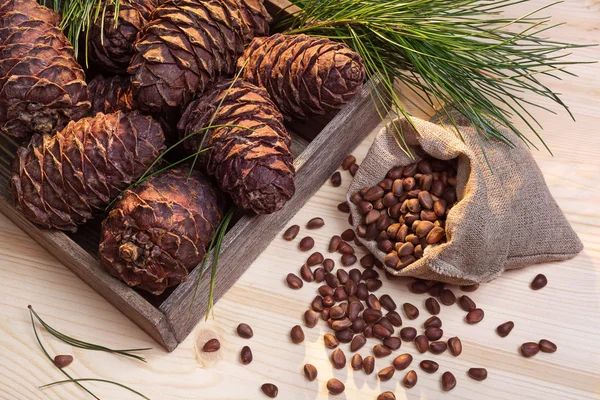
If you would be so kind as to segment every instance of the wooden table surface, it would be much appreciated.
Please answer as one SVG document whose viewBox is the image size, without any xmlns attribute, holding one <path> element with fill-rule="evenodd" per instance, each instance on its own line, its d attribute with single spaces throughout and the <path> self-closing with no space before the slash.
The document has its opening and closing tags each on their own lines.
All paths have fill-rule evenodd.
<svg viewBox="0 0 600 400">
<path fill-rule="evenodd" d="M 397 372 L 392 380 L 380 383 L 374 374 L 332 369 L 321 335 L 328 331 L 322 320 L 316 328 L 305 329 L 306 339 L 300 346 L 290 343 L 289 329 L 298 323 L 316 292 L 316 284 L 308 284 L 294 292 L 283 283 L 288 272 L 297 272 L 306 255 L 297 250 L 297 241 L 308 232 L 304 229 L 292 244 L 277 237 L 215 308 L 215 318 L 201 324 L 172 354 L 165 351 L 0 213 L 0 399 L 91 399 L 73 384 L 41 390 L 37 386 L 64 378 L 47 360 L 35 341 L 27 308 L 30 303 L 50 325 L 76 338 L 116 348 L 152 347 L 146 364 L 107 354 L 73 349 L 42 331 L 42 339 L 51 354 L 72 354 L 76 359 L 68 369 L 74 377 L 110 379 L 126 384 L 153 399 L 264 399 L 259 387 L 266 381 L 278 385 L 280 399 L 328 399 L 325 382 L 333 376 L 345 382 L 347 392 L 335 398 L 374 399 L 381 391 L 394 390 L 398 399 L 600 399 L 600 133 L 600 69 L 597 63 L 571 68 L 581 77 L 552 82 L 552 87 L 561 94 L 578 121 L 573 123 L 565 114 L 536 113 L 546 128 L 543 135 L 555 156 L 541 150 L 533 153 L 555 198 L 586 247 L 574 260 L 538 265 L 508 273 L 474 292 L 471 297 L 486 313 L 483 322 L 472 327 L 463 321 L 464 313 L 457 305 L 441 309 L 445 337 L 460 336 L 464 348 L 462 356 L 418 354 L 412 344 L 405 343 L 393 355 L 376 361 L 376 371 L 389 365 L 394 356 L 408 351 L 416 358 L 412 365 L 420 377 L 417 386 L 408 390 L 401 385 L 402 372 Z M 346 215 L 337 211 L 336 205 L 343 200 L 351 176 L 342 171 L 343 185 L 335 189 L 327 182 L 290 222 L 303 226 L 312 216 L 324 217 L 326 226 L 310 233 L 316 240 L 315 249 L 325 253 L 329 238 L 348 228 Z M 596 0 L 568 0 L 545 13 L 567 24 L 552 31 L 555 38 L 566 41 L 597 43 L 600 32 L 600 3 Z M 426 296 L 409 293 L 404 281 L 385 281 L 380 293 L 389 292 L 398 304 L 410 302 L 422 307 Z M 525 359 L 517 353 L 521 343 L 546 338 L 558 344 L 558 352 Z M 86 384 L 101 399 L 134 399 L 138 397 L 119 388 L 101 383 Z M 459 384 L 452 392 L 443 394 L 440 385 L 441 373 L 452 370 Z M 218 353 L 204 354 L 197 350 L 209 337 L 218 337 L 223 345 Z M 422 372 L 417 363 L 428 357 L 440 363 L 440 370 L 431 376 Z M 234 330 L 240 322 L 250 323 L 256 335 L 250 340 L 239 339 Z M 496 336 L 495 327 L 506 320 L 514 320 L 516 329 L 505 339 Z M 487 367 L 489 378 L 479 383 L 466 376 L 469 367 Z M 536 293 L 528 286 L 538 272 L 548 276 L 549 285 Z M 313 363 L 319 371 L 318 381 L 308 382 L 301 373 L 304 363 Z M 583 61 L 598 61 L 599 47 L 577 50 L 577 58 Z M 255 360 L 246 367 L 239 362 L 240 349 L 246 344 L 252 348 Z M 373 134 L 358 146 L 354 154 L 361 160 L 373 139 Z M 420 326 L 428 315 L 424 311 L 412 326 Z M 528 11 L 547 2 L 535 1 L 527 6 Z M 367 356 L 374 342 L 359 352 Z M 340 346 L 349 354 L 349 345 Z M 339 255 L 332 256 L 339 264 Z"/>
</svg>

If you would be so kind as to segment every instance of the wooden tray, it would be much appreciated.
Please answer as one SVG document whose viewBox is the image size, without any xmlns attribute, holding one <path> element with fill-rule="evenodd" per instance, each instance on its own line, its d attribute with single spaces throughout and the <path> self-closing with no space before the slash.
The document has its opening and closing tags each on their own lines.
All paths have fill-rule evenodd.
<svg viewBox="0 0 600 400">
<path fill-rule="evenodd" d="M 27 220 L 15 209 L 10 189 L 10 173 L 8 165 L 12 162 L 16 149 L 15 143 L 0 135 L 0 211 L 31 236 L 42 246 L 153 338 L 168 351 L 174 350 L 204 316 L 209 289 L 210 276 L 204 276 L 199 285 L 197 296 L 190 312 L 190 307 L 200 268 L 193 270 L 187 281 L 157 297 L 133 289 L 105 272 L 99 264 L 97 255 L 102 215 L 82 226 L 75 234 L 38 228 Z M 360 94 L 335 116 L 329 116 L 324 127 L 323 118 L 311 124 L 288 127 L 293 137 L 292 151 L 296 158 L 294 164 L 296 168 L 296 193 L 281 211 L 271 215 L 243 215 L 225 236 L 220 256 L 214 296 L 215 302 L 231 287 L 291 218 L 332 174 L 342 162 L 343 158 L 371 132 L 380 121 L 379 113 L 386 109 L 380 102 L 375 106 L 373 91 L 380 86 L 380 81 L 375 79 L 365 84 Z M 265 3 L 272 15 L 283 15 L 290 10 L 288 1 L 278 0 L 267 0 Z M 310 142 L 303 138 L 314 137 Z"/>
</svg>

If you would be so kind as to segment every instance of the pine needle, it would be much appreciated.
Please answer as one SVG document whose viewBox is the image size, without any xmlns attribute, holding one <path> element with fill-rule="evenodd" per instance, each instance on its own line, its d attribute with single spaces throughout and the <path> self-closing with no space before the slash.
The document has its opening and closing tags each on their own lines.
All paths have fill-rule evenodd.
<svg viewBox="0 0 600 400">
<path fill-rule="evenodd" d="M 235 212 L 236 208 L 234 205 L 228 212 L 220 225 L 220 229 L 218 233 L 216 233 L 217 239 L 216 245 L 214 251 L 214 255 L 211 270 L 211 277 L 209 294 L 208 299 L 208 304 L 205 317 L 205 320 L 207 320 L 209 315 L 213 310 L 214 304 L 214 292 L 216 280 L 216 275 L 222 243 L 228 227 Z M 213 313 L 213 319 L 214 317 L 214 311 Z"/>
<path fill-rule="evenodd" d="M 30 312 L 49 333 L 58 339 L 72 346 L 87 350 L 100 351 L 117 354 L 127 357 L 133 358 L 141 361 L 146 362 L 145 358 L 141 356 L 132 353 L 134 352 L 152 350 L 152 348 L 124 349 L 117 350 L 108 348 L 107 347 L 79 340 L 64 334 L 51 327 L 44 321 L 41 318 L 33 309 L 31 305 L 28 306 Z"/>
<path fill-rule="evenodd" d="M 87 350 L 92 350 L 103 351 L 122 355 L 138 359 L 145 362 L 144 358 L 129 353 L 137 351 L 151 350 L 151 348 L 130 349 L 120 350 L 114 350 L 101 346 L 85 342 L 72 338 L 57 331 L 45 323 L 37 314 L 33 309 L 31 305 L 28 306 L 33 330 L 37 341 L 40 347 L 50 362 L 64 374 L 69 380 L 58 381 L 43 385 L 39 387 L 41 389 L 60 384 L 69 383 L 74 383 L 97 400 L 101 399 L 80 383 L 85 381 L 106 383 L 118 386 L 134 393 L 147 400 L 151 400 L 139 392 L 123 384 L 109 380 L 93 378 L 74 378 L 62 368 L 59 368 L 54 362 L 54 360 L 43 345 L 40 338 L 35 323 L 34 316 L 47 331 L 60 340 L 75 347 L 81 348 Z"/>
<path fill-rule="evenodd" d="M 527 4 L 529 0 L 329 0 L 291 0 L 300 10 L 281 22 L 281 27 L 287 27 L 286 34 L 305 34 L 325 37 L 346 43 L 363 57 L 368 77 L 379 75 L 384 79 L 383 92 L 376 96 L 391 99 L 393 113 L 411 119 L 393 88 L 394 80 L 399 80 L 431 107 L 440 104 L 452 107 L 474 124 L 475 130 L 486 140 L 496 139 L 510 146 L 514 144 L 501 128 L 507 128 L 528 145 L 534 144 L 513 124 L 513 119 L 521 119 L 548 149 L 540 135 L 541 125 L 528 110 L 532 107 L 546 109 L 523 95 L 532 93 L 539 99 L 548 99 L 564 108 L 572 118 L 571 112 L 556 93 L 539 80 L 537 76 L 549 76 L 560 79 L 560 74 L 570 74 L 565 67 L 584 63 L 563 59 L 569 54 L 568 50 L 588 46 L 560 42 L 541 36 L 557 25 L 549 25 L 549 18 L 537 17 L 541 11 L 559 3 L 555 2 L 531 11 L 519 18 L 503 17 L 501 12 L 517 4 Z"/>
<path fill-rule="evenodd" d="M 151 399 L 139 392 L 125 385 L 112 381 L 103 379 L 89 378 L 77 378 L 79 379 L 74 379 L 58 381 L 43 385 L 38 388 L 42 389 L 47 388 L 53 386 L 68 383 L 91 382 L 98 382 L 110 384 L 118 386 L 127 390 L 147 400 L 151 400 Z"/>
<path fill-rule="evenodd" d="M 29 308 L 31 321 L 33 330 L 37 341 L 40 347 L 44 353 L 51 363 L 61 371 L 70 381 L 74 383 L 93 397 L 98 400 L 100 400 L 100 398 L 96 396 L 88 389 L 80 383 L 75 381 L 73 377 L 62 368 L 59 368 L 54 362 L 54 360 L 47 351 L 43 345 L 37 331 L 35 324 L 33 311 L 30 305 Z"/>
<path fill-rule="evenodd" d="M 118 18 L 120 6 L 120 0 L 37 0 L 39 4 L 46 6 L 61 14 L 62 16 L 60 27 L 65 33 L 65 35 L 72 45 L 74 50 L 76 58 L 79 53 L 79 42 L 82 34 L 84 36 L 86 45 L 85 50 L 85 60 L 87 64 L 89 36 L 89 32 L 92 25 L 100 18 L 102 27 L 104 26 L 104 19 L 107 8 L 109 4 L 114 5 L 114 20 L 115 28 L 118 24 Z"/>
</svg>

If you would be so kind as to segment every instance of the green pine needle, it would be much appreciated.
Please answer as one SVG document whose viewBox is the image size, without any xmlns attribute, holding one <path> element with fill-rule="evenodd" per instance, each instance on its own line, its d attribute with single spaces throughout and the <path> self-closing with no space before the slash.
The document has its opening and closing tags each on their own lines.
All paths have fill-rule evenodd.
<svg viewBox="0 0 600 400">
<path fill-rule="evenodd" d="M 232 206 L 227 213 L 222 219 L 216 229 L 214 235 L 206 252 L 206 254 L 200 267 L 200 271 L 197 278 L 192 299 L 189 306 L 188 313 L 188 318 L 190 317 L 197 294 L 200 282 L 206 270 L 210 253 L 213 252 L 213 259 L 211 265 L 211 277 L 209 293 L 206 310 L 205 319 L 206 321 L 212 310 L 214 319 L 214 313 L 213 309 L 214 305 L 214 291 L 216 279 L 216 272 L 218 267 L 219 257 L 221 251 L 222 243 L 230 223 L 236 211 L 236 207 Z"/>
<path fill-rule="evenodd" d="M 223 219 L 219 225 L 220 229 L 215 235 L 217 238 L 216 245 L 214 249 L 214 255 L 212 264 L 211 269 L 211 274 L 210 287 L 208 299 L 208 305 L 206 311 L 205 320 L 207 320 L 210 313 L 213 311 L 213 319 L 214 317 L 214 292 L 216 280 L 216 275 L 223 239 L 227 232 L 228 227 L 235 212 L 236 208 L 234 205 L 230 209 Z M 199 280 L 201 277 L 199 275 Z"/>
<path fill-rule="evenodd" d="M 60 340 L 75 347 L 81 348 L 87 350 L 92 350 L 103 351 L 123 355 L 145 361 L 142 357 L 129 353 L 137 351 L 151 350 L 151 348 L 130 349 L 122 350 L 113 350 L 106 347 L 85 342 L 72 338 L 57 331 L 45 323 L 33 309 L 29 304 L 30 317 L 33 330 L 37 341 L 43 352 L 52 364 L 60 370 L 69 380 L 56 381 L 39 387 L 41 389 L 60 384 L 69 383 L 74 383 L 90 395 L 97 400 L 101 399 L 79 382 L 100 382 L 115 385 L 125 389 L 147 400 L 151 400 L 141 393 L 127 386 L 120 383 L 108 380 L 95 378 L 82 378 L 80 379 L 74 378 L 62 368 L 58 367 L 42 343 L 35 324 L 34 316 L 47 331 Z"/>
<path fill-rule="evenodd" d="M 61 14 L 62 17 L 60 27 L 64 32 L 69 41 L 72 43 L 76 57 L 78 56 L 79 50 L 79 40 L 81 35 L 85 35 L 85 59 L 87 64 L 89 31 L 94 22 L 100 17 L 102 26 L 104 26 L 104 17 L 108 6 L 113 4 L 115 9 L 114 16 L 115 28 L 117 25 L 120 6 L 120 0 L 37 0 L 39 4 L 46 6 Z"/>
<path fill-rule="evenodd" d="M 44 321 L 41 318 L 33 309 L 31 305 L 29 307 L 30 312 L 49 333 L 58 339 L 72 346 L 87 350 L 101 351 L 111 353 L 118 354 L 127 357 L 133 358 L 141 361 L 146 362 L 145 358 L 136 354 L 133 352 L 152 350 L 152 348 L 126 349 L 111 349 L 104 346 L 82 341 L 64 334 L 51 327 Z"/>
<path fill-rule="evenodd" d="M 401 100 L 410 100 L 408 95 L 394 93 L 394 80 L 400 80 L 430 107 L 440 104 L 452 107 L 473 123 L 476 130 L 485 140 L 496 139 L 510 146 L 515 144 L 503 133 L 502 128 L 507 128 L 528 145 L 534 144 L 513 124 L 515 119 L 521 119 L 546 147 L 539 133 L 541 125 L 529 111 L 533 107 L 546 109 L 523 96 L 530 93 L 557 103 L 573 116 L 557 94 L 538 79 L 549 76 L 560 79 L 566 67 L 583 63 L 563 59 L 569 54 L 569 50 L 586 46 L 555 41 L 544 36 L 554 25 L 549 25 L 549 18 L 537 17 L 541 11 L 553 6 L 556 2 L 532 11 L 518 19 L 501 16 L 504 10 L 516 4 L 527 4 L 528 0 L 291 0 L 300 10 L 282 21 L 281 26 L 287 27 L 286 34 L 304 34 L 327 37 L 347 44 L 362 56 L 368 76 L 380 75 L 384 81 L 383 93 L 377 93 L 378 97 L 391 99 L 393 113 L 411 119 Z"/>
<path fill-rule="evenodd" d="M 74 383 L 78 384 L 80 382 L 98 382 L 110 384 L 118 386 L 127 390 L 147 400 L 151 400 L 151 399 L 139 392 L 125 385 L 112 381 L 103 379 L 89 378 L 80 378 L 76 379 L 71 379 L 67 380 L 57 381 L 47 384 L 38 387 L 41 389 L 57 385 L 68 383 Z"/>
<path fill-rule="evenodd" d="M 31 306 L 29 306 L 31 323 L 37 341 L 40 347 L 44 353 L 51 363 L 59 369 L 69 380 L 69 381 L 73 382 L 93 397 L 98 400 L 100 400 L 99 397 L 95 396 L 92 392 L 80 383 L 75 381 L 70 374 L 66 372 L 63 368 L 59 368 L 54 362 L 54 360 L 47 351 L 43 345 L 40 338 L 35 325 L 33 310 Z"/>
</svg>

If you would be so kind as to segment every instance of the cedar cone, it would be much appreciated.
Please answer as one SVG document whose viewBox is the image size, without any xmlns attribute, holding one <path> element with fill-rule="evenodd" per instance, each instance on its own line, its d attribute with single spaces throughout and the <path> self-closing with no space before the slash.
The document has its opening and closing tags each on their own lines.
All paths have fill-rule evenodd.
<svg viewBox="0 0 600 400">
<path fill-rule="evenodd" d="M 99 16 L 91 27 L 89 43 L 90 58 L 99 66 L 106 70 L 117 73 L 125 73 L 134 53 L 134 45 L 138 34 L 150 19 L 152 13 L 162 1 L 156 0 L 121 0 L 119 10 L 117 26 L 115 28 L 114 2 L 112 1 L 107 5 L 104 17 Z M 100 7 L 106 6 L 104 1 Z"/>
<path fill-rule="evenodd" d="M 0 0 L 0 27 L 6 27 L 8 22 L 7 18 L 9 13 L 18 12 L 17 19 L 12 19 L 10 23 L 13 24 L 19 24 L 28 20 L 40 20 L 54 26 L 58 26 L 61 19 L 60 15 L 49 8 L 40 5 L 34 0 Z"/>
<path fill-rule="evenodd" d="M 155 295 L 160 295 L 166 288 L 180 283 L 187 278 L 189 272 L 203 260 L 208 246 L 223 215 L 227 204 L 222 196 L 199 171 L 194 171 L 189 179 L 187 168 L 169 170 L 145 181 L 131 190 L 127 190 L 102 223 L 102 233 L 99 251 L 101 265 L 112 275 L 120 278 L 128 284 L 150 292 Z"/>
<path fill-rule="evenodd" d="M 119 76 L 105 77 L 101 75 L 97 75 L 88 83 L 89 99 L 91 103 L 91 108 L 92 116 L 99 112 L 107 114 L 121 111 L 128 112 L 136 109 L 133 97 L 131 84 L 128 76 Z"/>
<path fill-rule="evenodd" d="M 289 149 L 292 140 L 283 125 L 283 118 L 264 89 L 237 79 L 231 87 L 232 80 L 221 80 L 189 105 L 178 125 L 181 138 L 208 126 L 216 111 L 217 106 L 222 103 L 211 125 L 237 125 L 208 130 L 203 148 L 211 148 L 201 155 L 202 164 L 208 174 L 214 176 L 223 191 L 230 194 L 236 204 L 245 209 L 251 209 L 259 214 L 270 214 L 280 209 L 295 193 L 293 157 Z M 187 151 L 194 154 L 199 147 L 205 132 L 200 132 L 183 142 Z"/>
<path fill-rule="evenodd" d="M 265 87 L 274 102 L 287 120 L 325 114 L 331 111 L 340 109 L 357 94 L 365 79 L 365 70 L 361 56 L 344 44 L 324 38 L 317 38 L 304 35 L 285 35 L 277 34 L 267 38 L 255 38 L 247 48 L 244 54 L 237 62 L 240 68 L 247 62 L 241 78 L 258 86 Z"/>
<path fill-rule="evenodd" d="M 90 106 L 84 72 L 75 59 L 73 49 L 59 28 L 45 21 L 56 22 L 56 13 L 43 7 L 39 7 L 31 2 L 15 0 L 0 4 L 0 10 L 10 9 L 0 16 L 0 131 L 16 137 L 28 137 L 34 133 L 51 133 L 63 127 L 71 120 L 77 120 L 85 116 Z"/>
<path fill-rule="evenodd" d="M 92 118 L 86 118 L 70 123 L 54 136 L 35 134 L 27 146 L 18 148 L 12 171 L 12 189 L 18 208 L 29 220 L 46 228 L 54 228 L 75 232 L 78 226 L 90 219 L 96 211 L 101 211 L 124 189 L 141 176 L 164 149 L 164 136 L 160 125 L 150 117 L 135 112 L 129 113 L 118 112 L 106 115 L 101 113 Z"/>
<path fill-rule="evenodd" d="M 136 52 L 127 71 L 132 77 L 135 97 L 141 109 L 147 111 L 171 111 L 176 108 L 183 108 L 190 102 L 195 94 L 203 92 L 208 85 L 215 82 L 220 75 L 231 75 L 235 70 L 236 61 L 243 52 L 245 44 L 250 42 L 254 36 L 267 35 L 270 17 L 262 4 L 262 0 L 171 0 L 156 9 L 150 22 L 145 26 L 141 36 L 135 45 Z"/>
<path fill-rule="evenodd" d="M 128 112 L 133 111 L 137 109 L 137 104 L 134 100 L 131 82 L 128 76 L 119 76 L 105 77 L 98 75 L 88 83 L 89 96 L 92 106 L 92 115 L 101 112 L 107 114 L 119 111 Z M 160 123 L 167 142 L 177 142 L 177 137 L 176 125 L 180 115 L 176 113 L 151 113 L 153 118 Z"/>
</svg>

